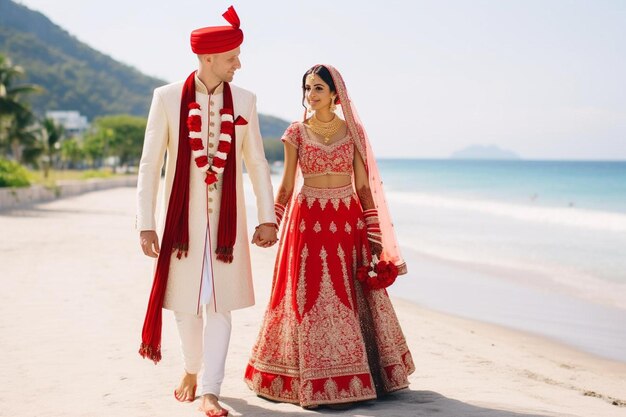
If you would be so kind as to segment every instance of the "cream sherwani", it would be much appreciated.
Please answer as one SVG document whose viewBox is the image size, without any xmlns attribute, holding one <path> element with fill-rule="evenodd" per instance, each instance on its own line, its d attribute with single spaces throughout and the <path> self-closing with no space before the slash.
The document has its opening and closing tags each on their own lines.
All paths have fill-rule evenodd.
<svg viewBox="0 0 626 417">
<path fill-rule="evenodd" d="M 254 300 L 242 176 L 242 161 L 244 162 L 256 197 L 259 223 L 275 222 L 272 188 L 268 163 L 265 158 L 256 109 L 256 98 L 254 94 L 231 84 L 235 118 L 242 116 L 249 124 L 235 127 L 236 131 L 237 211 L 237 232 L 233 263 L 227 264 L 217 260 L 215 255 L 221 196 L 221 174 L 216 191 L 210 191 L 204 181 L 204 174 L 196 167 L 192 157 L 190 171 L 189 233 L 189 255 L 178 260 L 173 253 L 164 302 L 164 308 L 185 313 L 200 314 L 202 304 L 200 294 L 211 296 L 205 300 L 205 304 L 212 300 L 212 309 L 217 312 L 225 312 L 254 305 Z M 180 106 L 183 81 L 157 88 L 154 93 L 148 120 L 138 179 L 138 209 L 136 226 L 138 230 L 155 230 L 162 237 L 168 204 L 175 173 L 179 134 Z M 220 119 L 219 111 L 223 104 L 222 84 L 211 95 L 196 75 L 196 100 L 202 108 L 202 139 L 209 158 L 214 154 L 219 141 Z M 161 171 L 166 153 L 167 157 L 164 185 L 159 203 L 160 213 L 158 223 L 155 216 Z M 212 287 L 201 289 L 203 281 Z"/>
</svg>

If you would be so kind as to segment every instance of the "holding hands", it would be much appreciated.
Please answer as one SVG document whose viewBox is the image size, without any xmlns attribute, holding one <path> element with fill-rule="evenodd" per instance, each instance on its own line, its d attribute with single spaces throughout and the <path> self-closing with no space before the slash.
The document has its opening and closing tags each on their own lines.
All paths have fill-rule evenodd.
<svg viewBox="0 0 626 417">
<path fill-rule="evenodd" d="M 277 232 L 281 223 L 285 210 L 285 206 L 277 202 L 274 207 L 277 221 L 277 223 L 264 223 L 256 227 L 251 243 L 261 247 L 269 247 L 274 245 L 278 241 Z"/>
<path fill-rule="evenodd" d="M 251 243 L 255 244 L 258 246 L 267 248 L 272 246 L 278 241 L 277 232 L 277 225 L 273 223 L 263 223 L 255 228 Z"/>
</svg>

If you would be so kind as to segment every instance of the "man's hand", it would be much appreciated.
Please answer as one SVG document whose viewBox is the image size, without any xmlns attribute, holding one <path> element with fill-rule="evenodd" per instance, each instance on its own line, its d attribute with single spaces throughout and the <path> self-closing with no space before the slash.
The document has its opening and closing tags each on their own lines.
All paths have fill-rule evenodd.
<svg viewBox="0 0 626 417">
<path fill-rule="evenodd" d="M 253 235 L 251 243 L 255 244 L 261 247 L 269 247 L 274 245 L 278 241 L 276 226 L 273 224 L 262 224 L 257 227 Z"/>
<path fill-rule="evenodd" d="M 140 244 L 143 251 L 145 255 L 150 257 L 157 258 L 160 250 L 158 238 L 157 233 L 153 230 L 145 230 L 140 232 Z"/>
</svg>

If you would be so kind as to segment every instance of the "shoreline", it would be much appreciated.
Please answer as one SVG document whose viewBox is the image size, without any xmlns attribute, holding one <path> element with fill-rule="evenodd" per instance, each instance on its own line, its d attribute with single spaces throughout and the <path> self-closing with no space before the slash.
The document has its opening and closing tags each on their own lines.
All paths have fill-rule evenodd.
<svg viewBox="0 0 626 417">
<path fill-rule="evenodd" d="M 454 316 L 500 326 L 511 330 L 534 335 L 594 356 L 626 364 L 626 329 L 623 324 L 626 320 L 626 310 L 597 303 L 577 296 L 555 284 L 545 283 L 525 271 L 507 270 L 497 267 L 485 267 L 450 261 L 405 251 L 405 259 L 409 268 L 409 276 L 400 276 L 389 290 L 390 294 L 400 297 L 419 306 Z"/>
<path fill-rule="evenodd" d="M 0 214 L 0 227 L 8 238 L 0 240 L 1 279 L 8 297 L 0 306 L 3 360 L 0 364 L 0 410 L 14 417 L 38 415 L 71 417 L 86 416 L 126 415 L 137 417 L 199 416 L 198 401 L 185 405 L 174 400 L 172 392 L 182 374 L 182 361 L 173 313 L 166 311 L 163 318 L 163 360 L 157 366 L 137 355 L 147 300 L 150 292 L 153 261 L 141 254 L 134 225 L 135 188 L 115 188 L 40 204 Z M 479 321 L 459 318 L 391 297 L 416 365 L 416 372 L 410 376 L 410 387 L 379 401 L 365 402 L 345 411 L 305 410 L 292 404 L 274 403 L 259 398 L 243 383 L 243 373 L 269 297 L 276 247 L 268 249 L 251 247 L 256 306 L 233 312 L 233 329 L 221 399 L 233 416 L 378 415 L 398 416 L 437 415 L 441 417 L 616 417 L 623 415 L 626 402 L 621 387 L 626 377 L 626 364 L 604 360 L 542 338 Z M 257 214 L 250 208 L 247 228 L 253 229 Z M 31 401 L 22 401 L 24 387 L 36 394 Z M 418 279 L 415 266 L 409 274 Z"/>
<path fill-rule="evenodd" d="M 422 261 L 436 263 L 461 270 L 494 276 L 511 283 L 535 289 L 541 289 L 603 307 L 626 311 L 626 284 L 616 282 L 589 276 L 582 277 L 579 273 L 576 278 L 585 281 L 574 284 L 556 278 L 552 271 L 514 266 L 508 266 L 493 264 L 487 264 L 476 261 L 463 260 L 443 257 L 402 246 L 403 253 L 410 253 L 409 257 L 418 262 Z M 597 290 L 599 285 L 602 291 Z"/>
<path fill-rule="evenodd" d="M 440 316 L 441 318 L 459 323 L 465 323 L 477 327 L 487 329 L 487 331 L 499 334 L 508 334 L 510 338 L 517 338 L 527 340 L 536 340 L 531 344 L 536 345 L 544 344 L 547 345 L 553 345 L 553 350 L 559 350 L 570 351 L 573 356 L 585 357 L 589 359 L 608 366 L 625 367 L 626 372 L 626 361 L 624 361 L 604 356 L 591 352 L 558 339 L 535 331 L 520 329 L 497 323 L 469 317 L 462 315 L 424 306 L 401 296 L 391 295 L 394 305 L 397 303 L 406 304 L 406 308 L 418 310 L 422 314 Z"/>
</svg>

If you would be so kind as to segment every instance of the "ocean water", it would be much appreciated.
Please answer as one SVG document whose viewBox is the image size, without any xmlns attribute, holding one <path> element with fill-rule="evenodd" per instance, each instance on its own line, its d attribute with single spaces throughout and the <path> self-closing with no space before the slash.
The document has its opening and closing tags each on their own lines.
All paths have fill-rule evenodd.
<svg viewBox="0 0 626 417">
<path fill-rule="evenodd" d="M 400 243 L 410 271 L 390 289 L 391 293 L 435 309 L 541 334 L 605 357 L 626 361 L 626 162 L 405 160 L 380 160 L 379 167 Z"/>
<path fill-rule="evenodd" d="M 469 261 L 496 266 L 522 267 L 550 274 L 553 280 L 574 287 L 586 284 L 585 279 L 607 283 L 626 284 L 626 162 L 562 162 L 415 160 L 382 160 L 379 166 L 388 198 L 394 206 L 394 220 L 402 225 L 402 244 L 422 253 L 450 260 Z M 613 301 L 626 309 L 626 299 L 617 299 Z"/>
</svg>

